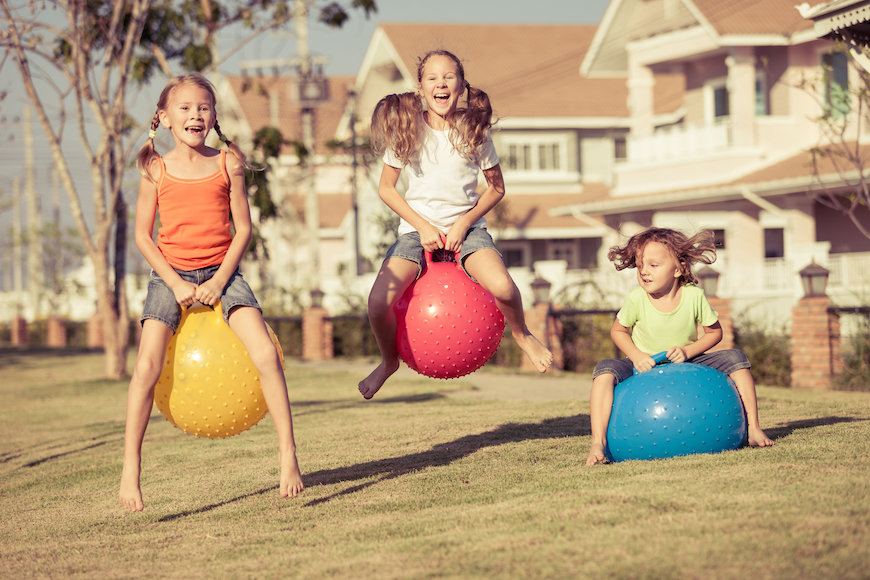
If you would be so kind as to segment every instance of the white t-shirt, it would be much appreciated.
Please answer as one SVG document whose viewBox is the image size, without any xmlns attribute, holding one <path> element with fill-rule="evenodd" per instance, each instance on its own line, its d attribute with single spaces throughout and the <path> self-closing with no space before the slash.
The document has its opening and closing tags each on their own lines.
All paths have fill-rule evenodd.
<svg viewBox="0 0 870 580">
<path fill-rule="evenodd" d="M 395 168 L 408 170 L 408 189 L 404 196 L 407 203 L 421 216 L 436 227 L 446 232 L 455 221 L 477 203 L 479 196 L 476 190 L 480 170 L 487 170 L 497 165 L 499 160 L 490 134 L 484 145 L 479 149 L 476 161 L 463 158 L 455 151 L 448 138 L 449 131 L 435 131 L 426 124 L 423 147 L 407 167 L 397 158 L 392 150 L 388 149 L 383 158 L 385 164 Z M 398 231 L 399 235 L 416 231 L 408 222 L 401 220 Z M 487 224 L 482 217 L 473 227 L 481 227 Z"/>
</svg>

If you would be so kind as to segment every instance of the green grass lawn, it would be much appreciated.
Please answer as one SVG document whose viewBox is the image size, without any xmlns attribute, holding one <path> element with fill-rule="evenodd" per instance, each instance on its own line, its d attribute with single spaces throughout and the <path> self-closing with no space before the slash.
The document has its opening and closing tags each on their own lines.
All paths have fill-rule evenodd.
<svg viewBox="0 0 870 580">
<path fill-rule="evenodd" d="M 0 572 L 3 578 L 549 578 L 869 578 L 870 550 L 870 393 L 809 391 L 759 387 L 759 405 L 763 426 L 778 444 L 770 449 L 743 449 L 717 454 L 583 467 L 589 443 L 588 398 L 525 401 L 451 396 L 472 387 L 466 380 L 438 381 L 405 375 L 389 382 L 373 401 L 364 402 L 355 389 L 360 374 L 342 364 L 314 366 L 288 361 L 287 371 L 300 461 L 307 487 L 301 497 L 284 501 L 277 496 L 277 447 L 269 416 L 248 432 L 225 440 L 196 439 L 171 426 L 155 409 L 143 448 L 144 513 L 128 514 L 117 503 L 127 383 L 101 380 L 102 356 L 91 354 L 14 353 L 0 352 Z"/>
</svg>

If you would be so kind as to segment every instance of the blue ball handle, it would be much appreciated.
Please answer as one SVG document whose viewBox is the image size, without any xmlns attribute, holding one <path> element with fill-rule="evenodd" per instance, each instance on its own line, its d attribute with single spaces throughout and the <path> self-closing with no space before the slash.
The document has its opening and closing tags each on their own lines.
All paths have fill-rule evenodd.
<svg viewBox="0 0 870 580">
<path fill-rule="evenodd" d="M 651 358 L 655 361 L 657 365 L 660 364 L 668 363 L 667 355 L 667 351 L 662 351 L 651 356 Z M 636 368 L 633 368 L 633 374 L 635 375 L 639 374 Z"/>
</svg>

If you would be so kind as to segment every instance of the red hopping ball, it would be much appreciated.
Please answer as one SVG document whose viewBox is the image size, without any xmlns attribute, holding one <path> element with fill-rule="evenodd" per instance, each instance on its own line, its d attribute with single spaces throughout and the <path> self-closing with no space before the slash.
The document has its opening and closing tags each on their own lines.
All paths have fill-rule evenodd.
<svg viewBox="0 0 870 580">
<path fill-rule="evenodd" d="M 413 370 L 427 377 L 449 379 L 467 375 L 482 367 L 496 352 L 504 332 L 504 317 L 497 307 L 493 296 L 468 277 L 455 261 L 433 261 L 431 253 L 426 251 L 426 264 L 422 274 L 406 291 L 394 307 L 398 322 L 396 339 L 399 357 Z"/>
</svg>

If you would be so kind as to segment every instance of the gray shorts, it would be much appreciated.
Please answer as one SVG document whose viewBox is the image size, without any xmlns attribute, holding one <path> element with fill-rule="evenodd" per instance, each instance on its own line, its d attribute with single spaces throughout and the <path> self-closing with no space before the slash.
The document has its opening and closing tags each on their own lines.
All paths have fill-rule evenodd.
<svg viewBox="0 0 870 580">
<path fill-rule="evenodd" d="M 713 368 L 729 376 L 738 370 L 751 368 L 749 360 L 743 351 L 736 349 L 726 349 L 704 353 L 686 361 L 690 363 L 699 364 Z M 616 378 L 615 385 L 631 377 L 634 373 L 633 363 L 627 357 L 618 359 L 604 359 L 597 364 L 593 372 L 593 379 L 603 374 L 611 374 Z"/>
<path fill-rule="evenodd" d="M 147 292 L 140 323 L 144 323 L 145 319 L 152 319 L 160 321 L 168 326 L 175 332 L 179 325 L 181 318 L 181 308 L 177 302 L 174 293 L 169 287 L 156 273 L 152 271 L 149 281 Z M 262 311 L 250 287 L 237 268 L 224 288 L 220 299 L 224 319 L 227 320 L 229 314 L 234 307 L 245 306 L 252 307 Z M 219 265 L 208 267 L 191 271 L 175 270 L 181 278 L 198 286 L 210 279 L 217 272 Z"/>
<path fill-rule="evenodd" d="M 424 250 L 421 243 L 419 233 L 415 231 L 401 235 L 386 253 L 385 261 L 391 257 L 403 258 L 418 264 L 418 278 L 422 271 L 424 260 Z M 474 252 L 483 249 L 492 249 L 498 251 L 490 235 L 485 227 L 476 227 L 468 230 L 462 244 L 459 254 L 459 264 L 465 272 L 464 262 L 466 258 Z M 432 254 L 435 261 L 443 261 L 438 255 L 443 253 L 451 254 L 443 250 L 438 250 Z"/>
</svg>

